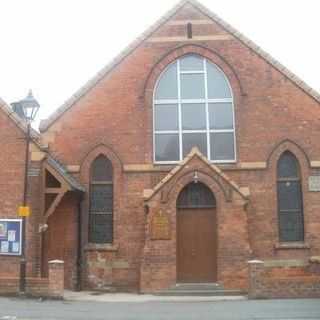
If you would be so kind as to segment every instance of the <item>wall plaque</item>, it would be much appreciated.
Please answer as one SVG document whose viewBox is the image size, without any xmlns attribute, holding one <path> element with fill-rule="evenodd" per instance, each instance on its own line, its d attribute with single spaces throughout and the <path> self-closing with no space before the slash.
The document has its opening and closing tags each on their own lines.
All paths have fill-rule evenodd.
<svg viewBox="0 0 320 320">
<path fill-rule="evenodd" d="M 152 219 L 151 226 L 151 239 L 156 240 L 166 240 L 170 239 L 170 225 L 168 217 L 160 210 L 160 211 L 155 214 L 154 215 Z"/>
<path fill-rule="evenodd" d="M 320 175 L 318 176 L 310 176 L 309 179 L 309 191 L 316 192 L 320 192 Z"/>
</svg>

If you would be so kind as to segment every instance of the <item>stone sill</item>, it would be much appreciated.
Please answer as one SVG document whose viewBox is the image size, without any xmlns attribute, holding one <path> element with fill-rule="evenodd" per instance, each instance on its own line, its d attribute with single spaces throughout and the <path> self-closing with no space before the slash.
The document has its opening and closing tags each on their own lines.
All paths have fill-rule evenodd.
<svg viewBox="0 0 320 320">
<path fill-rule="evenodd" d="M 310 249 L 310 245 L 306 243 L 292 242 L 294 243 L 281 243 L 275 244 L 274 248 L 277 250 L 288 249 Z"/>
<path fill-rule="evenodd" d="M 106 251 L 113 252 L 118 251 L 119 247 L 118 245 L 112 244 L 94 244 L 90 243 L 92 244 L 87 244 L 84 249 L 86 251 Z"/>
</svg>

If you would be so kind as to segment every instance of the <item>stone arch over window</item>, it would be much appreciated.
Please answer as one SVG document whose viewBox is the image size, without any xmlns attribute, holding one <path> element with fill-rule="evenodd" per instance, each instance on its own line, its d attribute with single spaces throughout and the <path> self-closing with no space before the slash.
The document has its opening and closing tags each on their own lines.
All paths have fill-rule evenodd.
<svg viewBox="0 0 320 320">
<path fill-rule="evenodd" d="M 290 151 L 298 160 L 302 168 L 301 169 L 310 167 L 310 160 L 309 156 L 303 147 L 302 147 L 297 143 L 296 142 L 289 139 L 286 139 L 281 141 L 274 146 L 272 146 L 267 158 L 267 164 L 272 170 L 274 166 L 276 166 L 279 159 L 282 154 L 286 151 Z"/>
<path fill-rule="evenodd" d="M 89 199 L 89 242 L 94 243 L 113 243 L 113 169 L 112 164 L 108 158 L 103 155 L 99 155 L 91 164 L 90 176 Z"/>
<path fill-rule="evenodd" d="M 300 166 L 298 160 L 293 153 L 289 151 L 286 151 L 281 154 L 277 164 L 277 190 L 278 210 L 279 232 L 279 238 L 280 242 L 298 241 L 300 242 L 304 241 L 304 229 L 303 206 L 301 175 Z"/>
<path fill-rule="evenodd" d="M 182 160 L 195 145 L 210 161 L 219 163 L 236 162 L 234 101 L 232 88 L 226 75 L 218 66 L 202 55 L 191 53 L 180 57 L 169 64 L 159 77 L 154 89 L 153 102 L 153 135 L 154 163 L 174 163 Z"/>
<path fill-rule="evenodd" d="M 81 206 L 82 218 L 82 226 L 81 226 L 84 237 L 83 239 L 84 243 L 89 243 L 90 217 L 90 192 L 91 172 L 92 164 L 99 156 L 103 156 L 108 159 L 111 164 L 112 168 L 113 186 L 113 238 L 112 245 L 118 245 L 118 224 L 120 205 L 121 205 L 120 198 L 123 188 L 123 165 L 121 159 L 117 153 L 113 149 L 108 146 L 104 144 L 99 144 L 92 148 L 88 149 L 83 158 L 81 162 L 80 169 L 80 179 L 81 183 L 85 186 L 86 190 L 83 201 Z"/>
</svg>

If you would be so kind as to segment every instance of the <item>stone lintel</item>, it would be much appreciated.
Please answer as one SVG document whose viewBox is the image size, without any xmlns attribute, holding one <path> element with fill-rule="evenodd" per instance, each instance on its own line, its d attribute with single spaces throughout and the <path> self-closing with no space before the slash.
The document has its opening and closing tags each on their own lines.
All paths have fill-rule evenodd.
<svg viewBox="0 0 320 320">
<path fill-rule="evenodd" d="M 170 170 L 182 163 L 178 163 L 174 165 L 164 165 L 142 164 L 128 164 L 124 165 L 124 171 L 127 172 L 169 172 Z M 221 169 L 222 171 L 235 170 L 257 170 L 266 169 L 267 167 L 267 163 L 265 162 L 243 162 L 238 164 L 238 166 L 226 167 L 223 165 L 219 165 L 218 163 L 217 167 Z"/>
<path fill-rule="evenodd" d="M 37 151 L 32 151 L 31 154 L 31 161 L 41 161 L 46 157 L 46 153 L 45 152 Z"/>
<path fill-rule="evenodd" d="M 239 164 L 239 168 L 242 169 L 249 170 L 266 169 L 267 167 L 267 163 L 265 162 L 242 162 Z"/>
<path fill-rule="evenodd" d="M 66 167 L 68 172 L 71 173 L 79 173 L 80 171 L 80 166 L 78 165 L 67 165 Z"/>
<path fill-rule="evenodd" d="M 296 260 L 290 259 L 286 260 L 268 260 L 264 261 L 265 268 L 266 267 L 303 267 L 307 265 L 308 265 L 308 261 L 299 259 L 294 259 Z"/>
<path fill-rule="evenodd" d="M 310 161 L 310 164 L 311 168 L 320 168 L 320 161 Z"/>
</svg>

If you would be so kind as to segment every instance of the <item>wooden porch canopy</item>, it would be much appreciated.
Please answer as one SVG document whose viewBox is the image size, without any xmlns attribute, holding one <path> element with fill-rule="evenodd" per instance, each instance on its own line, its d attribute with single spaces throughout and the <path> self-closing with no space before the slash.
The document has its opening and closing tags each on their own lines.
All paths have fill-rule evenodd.
<svg viewBox="0 0 320 320">
<path fill-rule="evenodd" d="M 47 155 L 46 159 L 43 165 L 43 173 L 42 175 L 43 179 L 42 186 L 43 184 L 44 196 L 43 195 L 44 203 L 43 209 L 44 215 L 44 222 L 46 222 L 50 216 L 55 210 L 61 201 L 64 195 L 69 191 L 80 193 L 85 192 L 85 188 L 76 180 L 76 178 L 69 174 L 64 166 L 50 155 Z"/>
</svg>

